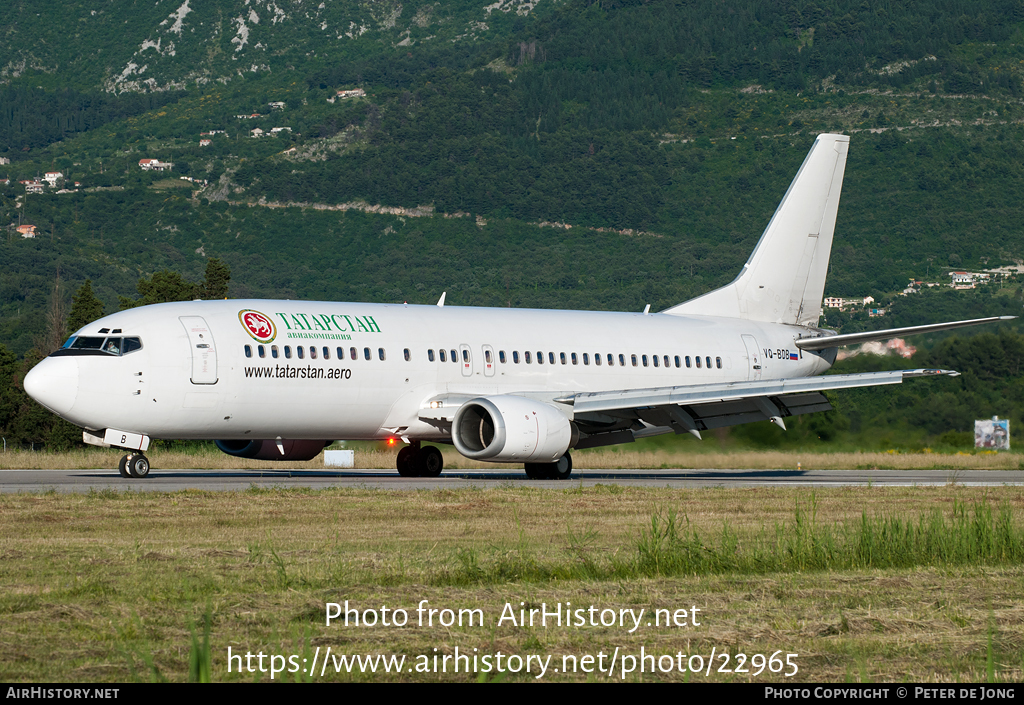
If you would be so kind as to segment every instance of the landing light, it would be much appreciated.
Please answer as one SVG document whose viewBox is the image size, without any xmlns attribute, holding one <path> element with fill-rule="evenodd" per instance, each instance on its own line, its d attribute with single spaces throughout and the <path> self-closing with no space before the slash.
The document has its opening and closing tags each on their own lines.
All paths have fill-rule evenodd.
<svg viewBox="0 0 1024 705">
<path fill-rule="evenodd" d="M 387 441 L 388 446 L 394 446 L 396 442 L 396 438 L 389 438 Z"/>
</svg>

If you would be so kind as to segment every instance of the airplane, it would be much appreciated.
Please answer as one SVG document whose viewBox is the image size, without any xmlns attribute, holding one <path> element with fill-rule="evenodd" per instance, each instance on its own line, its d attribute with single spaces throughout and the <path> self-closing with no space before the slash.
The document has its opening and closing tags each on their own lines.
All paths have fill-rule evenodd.
<svg viewBox="0 0 1024 705">
<path fill-rule="evenodd" d="M 436 477 L 443 471 L 443 456 L 436 444 L 451 445 L 467 459 L 522 464 L 529 479 L 568 479 L 572 470 L 571 450 L 618 444 L 666 432 L 701 435 L 701 431 L 767 419 L 784 429 L 786 417 L 832 409 L 823 391 L 899 383 L 909 378 L 959 374 L 941 368 L 827 375 L 841 346 L 1010 319 L 1004 316 L 843 335 L 818 327 L 849 142 L 846 135 L 820 134 L 740 273 L 730 284 L 657 313 L 563 311 L 444 306 L 444 293 L 436 305 L 419 305 L 270 300 L 218 300 L 158 304 L 118 312 L 86 325 L 29 372 L 24 381 L 25 392 L 46 408 L 82 428 L 85 443 L 125 450 L 118 469 L 122 477 L 145 478 L 151 469 L 145 453 L 152 439 L 209 439 L 230 456 L 292 462 L 312 459 L 334 440 L 403 440 L 396 464 L 401 476 Z"/>
</svg>

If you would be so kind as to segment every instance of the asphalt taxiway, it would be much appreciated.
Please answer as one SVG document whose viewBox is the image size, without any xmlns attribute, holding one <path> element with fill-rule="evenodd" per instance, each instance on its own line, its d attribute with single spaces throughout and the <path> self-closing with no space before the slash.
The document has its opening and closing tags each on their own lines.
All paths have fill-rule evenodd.
<svg viewBox="0 0 1024 705">
<path fill-rule="evenodd" d="M 533 487 L 564 488 L 573 484 L 587 486 L 612 484 L 627 486 L 694 488 L 703 487 L 751 487 L 784 486 L 829 487 L 846 486 L 940 486 L 952 484 L 967 486 L 1024 486 L 1024 471 L 946 470 L 759 470 L 745 469 L 574 470 L 570 481 L 528 480 L 522 470 L 451 470 L 436 478 L 403 478 L 394 471 L 378 470 L 286 470 L 264 471 L 238 470 L 153 470 L 146 479 L 126 479 L 109 469 L 61 470 L 0 470 L 0 493 L 70 492 L 117 490 L 174 492 L 189 489 L 216 491 L 242 491 L 251 487 L 308 488 L 318 489 L 341 487 L 402 490 L 452 488 L 472 486 L 485 488 L 519 483 Z"/>
</svg>

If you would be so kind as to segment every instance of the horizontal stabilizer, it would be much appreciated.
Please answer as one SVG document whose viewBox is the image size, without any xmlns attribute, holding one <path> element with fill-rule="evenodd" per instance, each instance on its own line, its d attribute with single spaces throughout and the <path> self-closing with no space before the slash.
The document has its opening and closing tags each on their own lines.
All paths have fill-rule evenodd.
<svg viewBox="0 0 1024 705">
<path fill-rule="evenodd" d="M 1017 316 L 997 316 L 985 318 L 908 327 L 885 330 L 838 335 L 827 335 L 820 337 L 798 339 L 795 343 L 798 348 L 807 351 L 819 350 L 894 338 L 909 335 L 927 333 L 977 325 L 1003 320 L 1013 320 Z"/>
</svg>

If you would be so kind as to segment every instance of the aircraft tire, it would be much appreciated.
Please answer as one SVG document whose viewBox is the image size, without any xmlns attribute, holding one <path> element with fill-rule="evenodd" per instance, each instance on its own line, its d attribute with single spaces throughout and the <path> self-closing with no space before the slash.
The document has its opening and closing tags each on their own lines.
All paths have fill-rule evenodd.
<svg viewBox="0 0 1024 705">
<path fill-rule="evenodd" d="M 129 455 L 125 455 L 120 459 L 118 468 L 120 476 L 124 478 L 130 478 L 131 476 L 128 471 L 126 467 L 129 457 Z"/>
<path fill-rule="evenodd" d="M 525 463 L 524 467 L 526 474 L 529 479 L 537 480 L 546 479 L 548 478 L 548 468 L 550 464 L 540 463 Z"/>
<path fill-rule="evenodd" d="M 569 480 L 572 470 L 572 461 L 570 453 L 566 452 L 558 461 L 549 465 L 549 478 L 557 480 Z"/>
<path fill-rule="evenodd" d="M 439 449 L 433 446 L 427 446 L 422 448 L 416 456 L 413 464 L 419 472 L 417 474 L 421 477 L 436 477 L 440 476 L 443 470 L 443 456 Z"/>
<path fill-rule="evenodd" d="M 127 469 L 132 478 L 144 478 L 148 476 L 150 469 L 150 465 L 148 460 L 143 454 L 133 454 L 127 462 Z"/>
<path fill-rule="evenodd" d="M 397 469 L 400 476 L 405 477 L 415 477 L 419 474 L 416 471 L 417 448 L 411 446 L 406 446 L 399 451 L 396 461 Z"/>
</svg>

